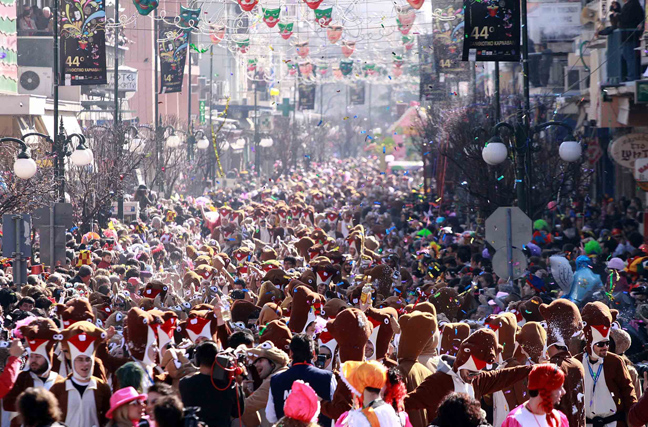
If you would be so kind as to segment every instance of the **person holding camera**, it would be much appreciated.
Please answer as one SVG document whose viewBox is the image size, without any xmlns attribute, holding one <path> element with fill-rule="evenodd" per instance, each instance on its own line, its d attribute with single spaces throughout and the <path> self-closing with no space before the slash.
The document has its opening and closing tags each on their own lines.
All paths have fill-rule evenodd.
<svg viewBox="0 0 648 427">
<path fill-rule="evenodd" d="M 270 381 L 272 376 L 279 373 L 284 372 L 288 369 L 289 357 L 285 352 L 275 347 L 272 342 L 268 341 L 260 344 L 255 348 L 247 350 L 248 359 L 252 359 L 252 364 L 262 381 L 261 385 L 248 396 L 245 400 L 245 409 L 242 419 L 246 427 L 268 426 L 272 425 L 266 420 L 265 409 L 267 404 L 270 388 Z M 244 384 L 248 383 L 252 386 L 252 381 L 245 381 Z"/>
<path fill-rule="evenodd" d="M 309 335 L 302 333 L 294 335 L 290 344 L 290 354 L 292 358 L 292 363 L 289 369 L 271 377 L 268 402 L 266 406 L 266 418 L 270 423 L 274 423 L 284 416 L 284 404 L 294 382 L 299 379 L 311 385 L 321 400 L 331 401 L 337 386 L 335 378 L 331 372 L 314 367 L 312 362 L 316 355 L 315 341 Z M 332 420 L 320 413 L 318 420 L 321 426 L 332 426 Z"/>
<path fill-rule="evenodd" d="M 183 378 L 178 385 L 182 402 L 185 407 L 201 407 L 200 416 L 208 427 L 230 426 L 232 419 L 241 418 L 245 408 L 244 394 L 235 377 L 238 373 L 239 369 L 235 360 L 232 364 L 222 361 L 218 351 L 218 347 L 214 341 L 203 341 L 195 347 L 195 361 L 199 368 L 199 372 L 191 376 Z"/>
</svg>

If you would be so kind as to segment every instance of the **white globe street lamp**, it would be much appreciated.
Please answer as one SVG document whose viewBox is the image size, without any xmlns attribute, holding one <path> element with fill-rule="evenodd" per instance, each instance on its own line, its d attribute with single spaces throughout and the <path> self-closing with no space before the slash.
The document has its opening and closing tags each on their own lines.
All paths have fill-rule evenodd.
<svg viewBox="0 0 648 427">
<path fill-rule="evenodd" d="M 26 180 L 32 178 L 36 174 L 37 170 L 37 166 L 34 160 L 30 157 L 23 157 L 19 154 L 13 166 L 14 172 L 20 179 Z"/>
<path fill-rule="evenodd" d="M 180 139 L 177 135 L 173 134 L 166 139 L 166 146 L 169 148 L 175 148 L 179 147 L 181 143 Z"/>
<path fill-rule="evenodd" d="M 561 143 L 559 150 L 559 155 L 562 160 L 566 162 L 574 162 L 580 159 L 582 154 L 582 148 L 580 144 L 575 141 L 569 140 Z"/>
<path fill-rule="evenodd" d="M 204 136 L 202 138 L 197 141 L 197 148 L 203 150 L 204 150 L 208 148 L 210 144 L 208 139 Z"/>
<path fill-rule="evenodd" d="M 487 144 L 482 150 L 482 157 L 485 162 L 490 165 L 493 166 L 500 164 L 505 161 L 508 155 L 508 151 L 506 146 L 498 136 L 494 136 Z"/>
<path fill-rule="evenodd" d="M 35 162 L 31 157 L 27 146 L 24 141 L 16 138 L 8 137 L 0 138 L 0 143 L 5 142 L 13 142 L 19 144 L 21 149 L 17 156 L 13 166 L 14 173 L 18 178 L 26 180 L 31 178 L 37 173 L 37 166 Z"/>
</svg>

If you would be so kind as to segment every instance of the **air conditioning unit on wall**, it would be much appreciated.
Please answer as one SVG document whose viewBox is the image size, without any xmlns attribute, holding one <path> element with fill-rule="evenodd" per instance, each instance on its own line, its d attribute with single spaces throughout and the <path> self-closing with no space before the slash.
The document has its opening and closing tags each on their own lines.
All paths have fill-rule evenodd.
<svg viewBox="0 0 648 427">
<path fill-rule="evenodd" d="M 53 85 L 54 81 L 51 67 L 34 67 L 18 66 L 18 92 L 21 94 L 30 94 L 51 97 L 53 92 Z"/>
</svg>

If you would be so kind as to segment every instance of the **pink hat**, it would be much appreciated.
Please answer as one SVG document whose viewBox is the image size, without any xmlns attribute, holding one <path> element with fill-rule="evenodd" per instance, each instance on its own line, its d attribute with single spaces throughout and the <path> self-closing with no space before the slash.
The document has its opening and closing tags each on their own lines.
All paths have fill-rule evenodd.
<svg viewBox="0 0 648 427">
<path fill-rule="evenodd" d="M 110 399 L 110 408 L 106 414 L 107 419 L 112 419 L 113 412 L 122 405 L 127 404 L 133 401 L 138 400 L 142 401 L 146 400 L 147 396 L 146 394 L 138 394 L 136 390 L 131 386 L 124 388 L 120 389 L 113 394 Z"/>
<path fill-rule="evenodd" d="M 313 422 L 317 419 L 320 411 L 320 404 L 314 390 L 307 384 L 300 380 L 293 382 L 291 392 L 284 403 L 284 414 L 289 418 L 298 420 L 306 423 Z"/>
</svg>

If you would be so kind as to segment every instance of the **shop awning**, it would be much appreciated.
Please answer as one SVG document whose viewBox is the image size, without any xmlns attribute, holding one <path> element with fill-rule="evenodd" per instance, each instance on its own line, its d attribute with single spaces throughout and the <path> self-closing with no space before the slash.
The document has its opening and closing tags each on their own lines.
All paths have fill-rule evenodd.
<svg viewBox="0 0 648 427">
<path fill-rule="evenodd" d="M 75 134 L 83 134 L 83 131 L 77 120 L 76 115 L 70 114 L 59 114 L 59 120 L 63 119 L 62 120 L 64 129 L 67 135 Z M 53 112 L 48 111 L 43 118 L 45 126 L 47 130 L 47 134 L 53 137 L 55 133 Z"/>
</svg>

